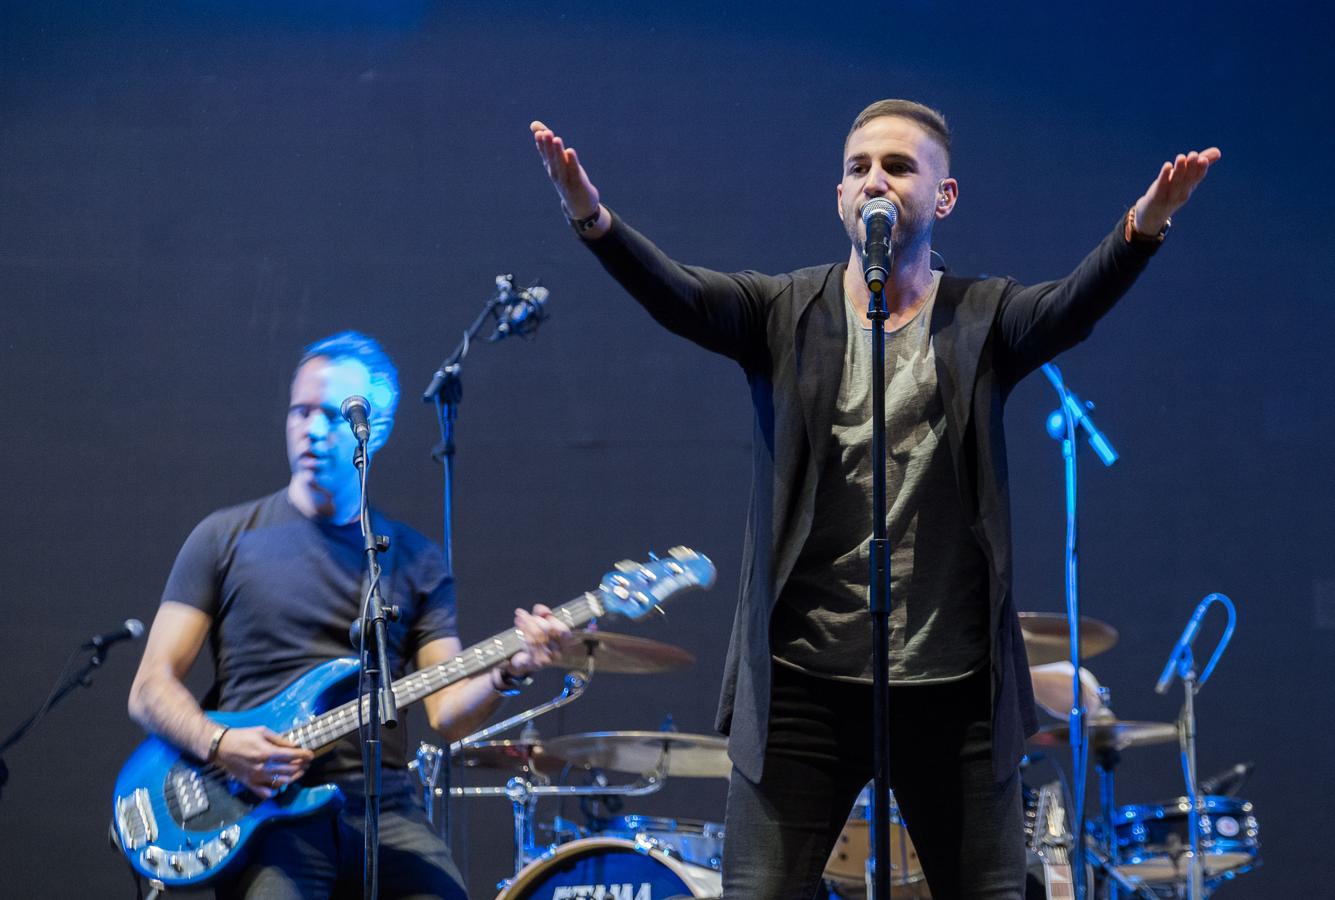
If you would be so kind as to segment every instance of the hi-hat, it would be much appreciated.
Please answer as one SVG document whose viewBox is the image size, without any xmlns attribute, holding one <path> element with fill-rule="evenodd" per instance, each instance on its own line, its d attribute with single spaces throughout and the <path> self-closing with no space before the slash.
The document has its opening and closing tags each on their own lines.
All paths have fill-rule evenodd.
<svg viewBox="0 0 1335 900">
<path fill-rule="evenodd" d="M 648 639 L 595 630 L 579 630 L 564 636 L 559 655 L 552 665 L 569 669 L 584 669 L 591 658 L 595 672 L 630 674 L 653 674 L 685 669 L 694 663 L 696 657 L 684 648 Z"/>
<path fill-rule="evenodd" d="M 717 736 L 666 731 L 622 731 L 574 734 L 556 737 L 546 742 L 546 749 L 573 764 L 638 775 L 652 772 L 671 777 L 730 777 L 731 767 L 726 748 L 726 739 Z"/>
<path fill-rule="evenodd" d="M 1070 659 L 1070 639 L 1067 616 L 1057 613 L 1019 612 L 1018 616 L 1030 667 Z M 1082 660 L 1107 651 L 1117 643 L 1118 631 L 1107 622 L 1082 615 L 1080 625 L 1080 649 Z"/>
<path fill-rule="evenodd" d="M 1173 742 L 1177 737 L 1177 726 L 1171 723 L 1136 721 L 1126 721 L 1109 719 L 1088 722 L 1087 729 L 1090 747 L 1095 751 L 1108 750 L 1120 751 L 1132 747 Z M 1069 726 L 1065 724 L 1053 724 L 1044 727 L 1029 740 L 1032 744 L 1052 748 L 1069 746 Z"/>
</svg>

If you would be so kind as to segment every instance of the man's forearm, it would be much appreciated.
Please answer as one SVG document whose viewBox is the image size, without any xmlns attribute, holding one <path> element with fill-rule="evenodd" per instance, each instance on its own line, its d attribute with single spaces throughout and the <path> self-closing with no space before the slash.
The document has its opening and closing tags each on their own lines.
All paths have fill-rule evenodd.
<svg viewBox="0 0 1335 900">
<path fill-rule="evenodd" d="M 169 742 L 181 750 L 201 759 L 206 758 L 217 725 L 204 714 L 196 699 L 178 679 L 163 674 L 136 681 L 130 693 L 129 712 L 132 719 L 147 731 Z"/>
</svg>

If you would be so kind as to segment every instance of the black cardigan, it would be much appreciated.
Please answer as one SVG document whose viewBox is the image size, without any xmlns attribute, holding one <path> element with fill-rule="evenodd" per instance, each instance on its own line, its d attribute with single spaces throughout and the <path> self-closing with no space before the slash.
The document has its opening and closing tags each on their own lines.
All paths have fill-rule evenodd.
<svg viewBox="0 0 1335 900">
<path fill-rule="evenodd" d="M 678 264 L 613 214 L 610 232 L 588 244 L 608 272 L 665 328 L 741 364 L 749 382 L 754 413 L 753 479 L 737 607 L 715 726 L 729 737 L 729 754 L 737 769 L 752 782 L 760 779 L 767 733 L 771 673 L 770 614 L 810 530 L 818 481 L 841 378 L 846 334 L 842 280 L 846 264 L 823 265 L 773 277 L 750 271 L 730 274 Z M 989 562 L 994 771 L 1000 780 L 1011 774 L 1037 724 L 1028 666 L 1011 591 L 1012 559 L 1003 412 L 1006 396 L 1024 375 L 1084 339 L 1145 267 L 1158 243 L 1125 241 L 1123 215 L 1116 228 L 1064 279 L 1025 288 L 1009 278 L 966 279 L 945 275 L 941 280 L 930 327 L 955 474 L 965 512 Z"/>
</svg>

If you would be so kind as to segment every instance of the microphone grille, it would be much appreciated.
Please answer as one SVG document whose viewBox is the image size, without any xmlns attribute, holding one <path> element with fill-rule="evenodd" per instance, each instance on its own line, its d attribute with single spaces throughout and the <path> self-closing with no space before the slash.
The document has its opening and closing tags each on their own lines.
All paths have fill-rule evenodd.
<svg viewBox="0 0 1335 900">
<path fill-rule="evenodd" d="M 884 215 L 888 217 L 889 223 L 892 227 L 896 223 L 898 214 L 897 209 L 892 202 L 882 197 L 877 197 L 867 202 L 864 206 L 862 212 L 862 217 L 864 224 L 869 223 L 872 217 L 878 215 Z"/>
<path fill-rule="evenodd" d="M 365 413 L 369 413 L 369 401 L 364 397 L 360 395 L 350 395 L 342 402 L 340 410 L 342 415 L 347 418 L 351 410 L 355 408 L 360 408 Z"/>
<path fill-rule="evenodd" d="M 141 621 L 137 619 L 132 618 L 125 620 L 124 625 L 126 631 L 132 639 L 137 640 L 144 635 L 145 627 Z"/>
</svg>

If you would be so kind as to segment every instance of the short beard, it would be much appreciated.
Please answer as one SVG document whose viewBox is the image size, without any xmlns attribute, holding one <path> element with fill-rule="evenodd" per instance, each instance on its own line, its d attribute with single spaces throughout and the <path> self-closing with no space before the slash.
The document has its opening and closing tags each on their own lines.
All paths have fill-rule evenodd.
<svg viewBox="0 0 1335 900">
<path fill-rule="evenodd" d="M 899 258 L 905 253 L 917 248 L 921 244 L 929 244 L 935 220 L 933 214 L 919 215 L 896 206 L 899 216 L 891 233 L 891 246 L 893 258 Z M 855 212 L 851 211 L 844 216 L 845 230 L 852 244 L 861 256 L 865 256 L 865 243 L 860 235 L 861 216 Z"/>
</svg>

